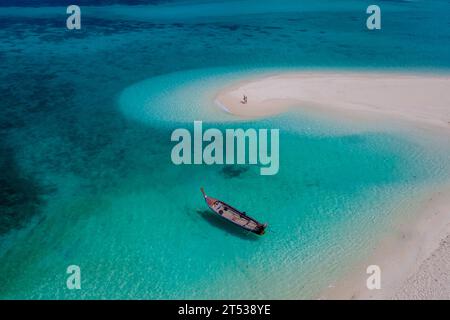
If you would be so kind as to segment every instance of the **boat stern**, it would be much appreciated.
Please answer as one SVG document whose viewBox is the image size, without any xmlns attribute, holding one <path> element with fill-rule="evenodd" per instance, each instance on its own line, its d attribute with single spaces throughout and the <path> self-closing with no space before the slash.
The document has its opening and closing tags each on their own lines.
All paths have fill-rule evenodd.
<svg viewBox="0 0 450 320">
<path fill-rule="evenodd" d="M 259 235 L 264 235 L 265 233 L 265 231 L 268 225 L 267 223 L 261 225 L 258 227 L 259 228 L 255 230 L 255 233 Z"/>
</svg>

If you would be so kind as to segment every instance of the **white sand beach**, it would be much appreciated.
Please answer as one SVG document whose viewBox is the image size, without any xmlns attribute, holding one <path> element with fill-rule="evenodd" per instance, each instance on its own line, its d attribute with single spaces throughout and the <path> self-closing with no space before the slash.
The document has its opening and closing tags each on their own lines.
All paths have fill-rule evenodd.
<svg viewBox="0 0 450 320">
<path fill-rule="evenodd" d="M 362 261 L 353 266 L 345 277 L 333 284 L 321 294 L 320 299 L 436 299 L 450 299 L 450 187 L 446 186 L 440 191 L 433 192 L 427 195 L 420 201 L 421 205 L 417 208 L 418 212 L 417 219 L 404 221 L 396 221 L 394 231 L 375 245 L 367 260 Z M 378 265 L 382 273 L 380 290 L 367 290 L 366 280 L 369 276 L 366 272 L 366 267 L 373 264 Z"/>
<path fill-rule="evenodd" d="M 233 86 L 223 89 L 216 97 L 216 103 L 230 113 L 242 117 L 259 117 L 277 114 L 292 108 L 302 108 L 330 112 L 348 118 L 370 118 L 377 114 L 425 123 L 433 126 L 450 130 L 450 76 L 404 74 L 386 73 L 343 73 L 339 74 L 334 72 L 299 72 L 280 74 L 240 82 Z M 248 101 L 245 105 L 241 101 L 244 95 L 248 96 Z"/>
<path fill-rule="evenodd" d="M 216 104 L 226 112 L 245 118 L 256 118 L 282 113 L 292 108 L 299 108 L 304 111 L 321 113 L 355 123 L 380 128 L 392 120 L 396 123 L 402 122 L 411 129 L 426 128 L 428 132 L 438 137 L 440 142 L 450 146 L 450 75 L 419 74 L 334 72 L 287 72 L 241 81 L 220 91 L 215 98 Z M 343 279 L 333 284 L 318 299 L 450 299 L 450 189 L 447 185 L 435 190 L 428 192 L 418 207 L 417 219 L 409 221 L 399 221 L 397 229 L 374 247 L 373 252 L 369 253 L 370 259 L 360 263 Z M 368 290 L 366 286 L 366 266 L 377 263 L 382 269 L 382 290 Z M 241 101 L 244 95 L 248 97 L 247 104 Z"/>
</svg>

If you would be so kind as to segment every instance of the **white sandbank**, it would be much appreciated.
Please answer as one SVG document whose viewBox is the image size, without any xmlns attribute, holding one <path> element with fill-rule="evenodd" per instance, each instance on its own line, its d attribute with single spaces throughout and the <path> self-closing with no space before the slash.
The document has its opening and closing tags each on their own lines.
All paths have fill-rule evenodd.
<svg viewBox="0 0 450 320">
<path fill-rule="evenodd" d="M 215 103 L 224 111 L 243 118 L 255 118 L 273 115 L 296 108 L 303 111 L 316 112 L 361 125 L 370 124 L 380 128 L 392 120 L 391 124 L 405 123 L 407 127 L 414 129 L 427 128 L 427 132 L 439 138 L 439 143 L 443 143 L 450 147 L 450 76 L 446 75 L 355 72 L 332 72 L 289 72 L 269 75 L 242 81 L 223 89 L 215 96 Z M 417 218 L 409 221 L 398 221 L 396 230 L 379 242 L 367 256 L 371 257 L 352 267 L 348 274 L 334 283 L 317 298 L 324 299 L 450 299 L 450 187 L 442 186 L 425 194 L 417 207 L 418 213 Z M 380 265 L 382 272 L 382 290 L 368 290 L 366 286 L 366 267 L 371 264 Z M 240 102 L 245 94 L 249 98 L 247 103 Z"/>
<path fill-rule="evenodd" d="M 450 186 L 442 186 L 441 191 L 434 191 L 425 195 L 419 201 L 417 218 L 409 220 L 395 221 L 395 229 L 378 243 L 374 247 L 369 254 L 369 258 L 359 262 L 352 267 L 343 278 L 332 284 L 318 298 L 325 299 L 450 299 Z M 381 290 L 367 290 L 366 281 L 369 276 L 366 272 L 367 265 L 378 265 L 381 270 Z"/>
<path fill-rule="evenodd" d="M 261 117 L 281 113 L 291 108 L 301 108 L 335 113 L 344 117 L 371 117 L 374 113 L 408 120 L 417 121 L 445 129 L 450 129 L 450 76 L 383 73 L 293 72 L 273 75 L 246 81 L 242 81 L 219 92 L 216 97 L 216 103 L 229 113 L 242 117 Z M 245 94 L 248 98 L 248 103 L 244 104 L 240 102 Z"/>
</svg>

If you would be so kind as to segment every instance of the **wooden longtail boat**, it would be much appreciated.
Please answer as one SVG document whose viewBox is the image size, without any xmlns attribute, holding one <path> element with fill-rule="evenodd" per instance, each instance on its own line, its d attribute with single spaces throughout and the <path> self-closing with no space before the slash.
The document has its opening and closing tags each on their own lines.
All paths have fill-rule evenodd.
<svg viewBox="0 0 450 320">
<path fill-rule="evenodd" d="M 221 217 L 246 230 L 250 231 L 259 235 L 263 235 L 268 224 L 262 224 L 250 217 L 245 214 L 245 212 L 242 212 L 223 202 L 214 198 L 212 198 L 206 195 L 203 188 L 200 188 L 201 191 L 209 208 Z"/>
</svg>

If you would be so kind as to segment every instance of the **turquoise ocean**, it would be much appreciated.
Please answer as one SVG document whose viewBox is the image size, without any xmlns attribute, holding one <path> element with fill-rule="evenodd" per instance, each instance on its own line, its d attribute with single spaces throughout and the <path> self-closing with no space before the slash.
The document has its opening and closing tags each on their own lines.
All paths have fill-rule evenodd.
<svg viewBox="0 0 450 320">
<path fill-rule="evenodd" d="M 227 299 L 314 298 L 345 274 L 352 264 L 365 257 L 398 219 L 410 219 L 423 190 L 447 182 L 450 177 L 450 140 L 414 139 L 405 132 L 372 128 L 354 131 L 345 121 L 322 118 L 302 112 L 292 112 L 262 119 L 240 120 L 222 112 L 210 102 L 217 90 L 243 77 L 286 70 L 353 70 L 448 73 L 450 68 L 450 1 L 376 1 L 382 11 L 382 30 L 367 31 L 365 10 L 373 1 L 289 0 L 197 1 L 144 1 L 132 6 L 121 0 L 110 6 L 102 2 L 81 1 L 81 30 L 67 30 L 65 2 L 1 1 L 0 18 L 0 299 Z M 242 165 L 217 166 L 195 165 L 175 166 L 170 160 L 172 131 L 178 127 L 192 130 L 193 120 L 203 120 L 204 128 L 280 128 L 280 170 L 276 176 L 260 176 L 258 166 Z M 207 208 L 199 190 L 203 185 L 207 193 L 240 208 L 269 226 L 264 237 L 249 234 L 217 218 Z M 68 290 L 66 284 L 68 265 L 81 267 L 81 290 Z"/>
</svg>

